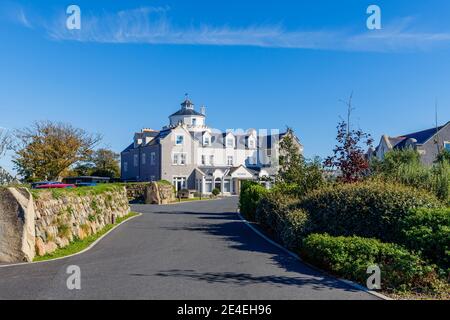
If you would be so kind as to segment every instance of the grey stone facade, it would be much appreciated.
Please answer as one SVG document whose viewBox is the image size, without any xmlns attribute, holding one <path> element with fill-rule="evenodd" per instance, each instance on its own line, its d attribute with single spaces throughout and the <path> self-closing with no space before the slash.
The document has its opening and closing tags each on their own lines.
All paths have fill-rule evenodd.
<svg viewBox="0 0 450 320">
<path fill-rule="evenodd" d="M 241 180 L 256 179 L 266 176 L 273 176 L 276 172 L 279 142 L 286 134 L 276 131 L 266 131 L 262 134 L 253 129 L 222 133 L 206 126 L 206 115 L 194 110 L 194 106 L 190 100 L 186 99 L 181 105 L 181 109 L 169 117 L 169 124 L 159 131 L 144 129 L 134 135 L 134 141 L 121 154 L 121 177 L 123 181 L 151 181 L 166 180 L 174 184 L 177 190 L 182 189 L 189 189 L 196 190 L 202 194 L 209 194 L 215 188 L 221 189 L 222 193 L 229 194 L 238 193 Z M 303 152 L 303 147 L 295 136 L 300 152 Z"/>
</svg>

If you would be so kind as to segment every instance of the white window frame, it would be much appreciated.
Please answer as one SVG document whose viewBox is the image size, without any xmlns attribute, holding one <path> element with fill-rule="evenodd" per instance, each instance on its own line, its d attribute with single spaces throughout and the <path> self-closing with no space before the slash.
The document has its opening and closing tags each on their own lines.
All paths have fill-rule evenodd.
<svg viewBox="0 0 450 320">
<path fill-rule="evenodd" d="M 450 141 L 444 141 L 444 149 L 450 152 Z"/>
<path fill-rule="evenodd" d="M 187 153 L 180 153 L 180 165 L 186 165 L 187 163 Z"/>
<path fill-rule="evenodd" d="M 209 163 L 210 165 L 214 165 L 214 155 L 210 155 L 209 158 Z"/>
<path fill-rule="evenodd" d="M 235 139 L 231 137 L 227 137 L 226 140 L 226 147 L 229 148 L 234 148 L 235 141 L 234 141 Z M 228 143 L 231 142 L 231 145 Z"/>
<path fill-rule="evenodd" d="M 150 155 L 150 165 L 154 166 L 156 163 L 156 153 L 154 152 L 153 151 Z"/>
<path fill-rule="evenodd" d="M 141 162 L 144 166 L 146 163 L 146 154 L 144 153 L 142 153 L 141 158 Z"/>
<path fill-rule="evenodd" d="M 187 177 L 183 176 L 176 176 L 172 178 L 172 183 L 178 191 L 182 189 L 187 189 Z M 178 190 L 178 182 L 181 182 L 181 189 Z"/>
<path fill-rule="evenodd" d="M 204 136 L 203 139 L 203 145 L 205 146 L 209 146 L 211 143 L 211 137 L 207 136 Z"/>
<path fill-rule="evenodd" d="M 205 155 L 201 155 L 201 165 L 206 165 L 207 163 L 207 156 Z"/>
<path fill-rule="evenodd" d="M 197 124 L 197 118 L 192 118 L 192 126 L 196 126 Z"/>
<path fill-rule="evenodd" d="M 175 145 L 183 145 L 184 141 L 184 135 L 176 135 L 175 140 Z M 181 138 L 181 142 L 179 142 L 179 138 Z"/>
<path fill-rule="evenodd" d="M 232 166 L 234 165 L 234 156 L 227 156 L 227 165 Z"/>
<path fill-rule="evenodd" d="M 173 152 L 172 155 L 172 165 L 183 166 L 187 165 L 187 153 L 185 152 Z"/>
<path fill-rule="evenodd" d="M 139 156 L 138 154 L 134 154 L 133 157 L 133 163 L 134 167 L 137 167 L 139 163 Z"/>
</svg>

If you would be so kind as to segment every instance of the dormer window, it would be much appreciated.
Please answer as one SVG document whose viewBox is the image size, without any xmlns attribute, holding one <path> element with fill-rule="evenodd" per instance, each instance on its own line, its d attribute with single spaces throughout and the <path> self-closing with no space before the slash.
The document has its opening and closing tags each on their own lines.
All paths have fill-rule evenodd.
<svg viewBox="0 0 450 320">
<path fill-rule="evenodd" d="M 184 141 L 184 136 L 182 135 L 177 135 L 176 138 L 176 145 L 182 145 Z"/>
<path fill-rule="evenodd" d="M 232 138 L 227 138 L 226 141 L 226 147 L 229 148 L 233 148 L 234 146 L 234 139 Z"/>
<path fill-rule="evenodd" d="M 209 146 L 211 143 L 211 139 L 209 135 L 204 135 L 203 140 L 203 145 L 205 146 Z"/>
<path fill-rule="evenodd" d="M 253 139 L 249 139 L 248 143 L 249 141 L 249 147 L 250 149 L 254 149 L 255 147 L 255 140 Z"/>
</svg>

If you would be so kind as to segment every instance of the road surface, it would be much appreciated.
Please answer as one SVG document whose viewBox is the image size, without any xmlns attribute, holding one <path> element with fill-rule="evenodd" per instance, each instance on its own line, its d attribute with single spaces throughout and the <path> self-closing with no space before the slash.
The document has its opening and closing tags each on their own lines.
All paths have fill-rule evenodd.
<svg viewBox="0 0 450 320">
<path fill-rule="evenodd" d="M 117 228 L 90 250 L 80 255 L 57 261 L 0 268 L 0 299 L 211 299 L 215 300 L 236 299 L 376 299 L 371 295 L 311 269 L 260 237 L 237 217 L 237 198 L 228 198 L 222 200 L 194 202 L 163 206 L 145 205 L 134 205 L 133 210 L 144 214 Z M 66 282 L 69 275 L 65 272 L 70 265 L 79 266 L 81 271 L 81 290 L 68 290 Z"/>
</svg>

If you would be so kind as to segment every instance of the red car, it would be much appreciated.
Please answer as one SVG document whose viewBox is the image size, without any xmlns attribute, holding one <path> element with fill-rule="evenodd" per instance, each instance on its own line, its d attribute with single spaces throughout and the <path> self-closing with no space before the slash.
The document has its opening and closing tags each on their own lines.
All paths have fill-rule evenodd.
<svg viewBox="0 0 450 320">
<path fill-rule="evenodd" d="M 61 183 L 57 184 L 48 184 L 37 186 L 36 189 L 43 189 L 60 188 L 76 188 L 76 185 L 72 184 L 66 184 Z"/>
</svg>

